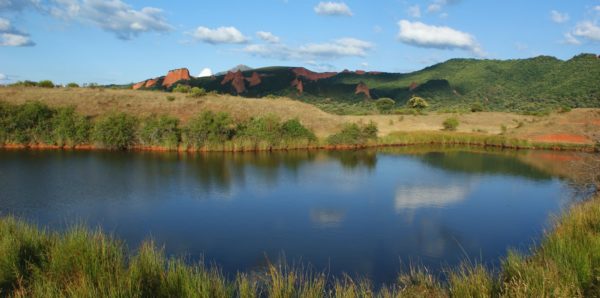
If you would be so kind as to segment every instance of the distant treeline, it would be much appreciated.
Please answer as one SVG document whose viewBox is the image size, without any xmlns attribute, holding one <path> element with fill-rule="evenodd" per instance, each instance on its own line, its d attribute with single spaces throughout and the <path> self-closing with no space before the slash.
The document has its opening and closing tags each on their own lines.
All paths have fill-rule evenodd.
<svg viewBox="0 0 600 298">
<path fill-rule="evenodd" d="M 157 147 L 165 149 L 207 150 L 222 151 L 257 150 L 306 148 L 318 146 L 318 141 L 313 131 L 307 128 L 297 119 L 283 120 L 271 115 L 239 121 L 234 120 L 229 114 L 206 111 L 191 119 L 183 126 L 177 118 L 166 115 L 152 115 L 144 118 L 140 118 L 123 113 L 110 113 L 94 119 L 77 114 L 74 107 L 53 108 L 39 102 L 30 102 L 20 105 L 13 105 L 0 102 L 0 145 L 43 145 L 63 147 L 74 147 L 84 145 L 110 149 L 126 149 L 146 147 Z M 377 138 L 377 126 L 372 123 L 366 125 L 349 124 L 338 133 L 331 136 L 327 139 L 328 144 L 337 145 L 360 145 Z"/>
</svg>

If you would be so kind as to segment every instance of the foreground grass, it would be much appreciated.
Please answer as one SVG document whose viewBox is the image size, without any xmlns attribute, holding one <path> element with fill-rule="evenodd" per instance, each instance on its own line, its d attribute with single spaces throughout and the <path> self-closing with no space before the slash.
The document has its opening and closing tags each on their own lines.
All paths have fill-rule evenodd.
<svg viewBox="0 0 600 298">
<path fill-rule="evenodd" d="M 476 264 L 465 264 L 446 273 L 446 282 L 441 282 L 425 270 L 415 269 L 398 277 L 397 283 L 377 288 L 366 279 L 357 280 L 346 276 L 330 279 L 323 273 L 271 264 L 264 271 L 226 276 L 217 268 L 198 264 L 190 265 L 178 258 L 169 258 L 151 242 L 145 242 L 132 256 L 126 253 L 127 249 L 122 242 L 100 231 L 93 231 L 77 226 L 64 233 L 49 232 L 11 217 L 0 218 L 0 296 L 17 297 L 262 297 L 554 297 L 600 297 L 600 196 L 573 207 L 556 221 L 556 226 L 527 257 L 510 251 L 498 272 L 493 273 Z"/>
</svg>

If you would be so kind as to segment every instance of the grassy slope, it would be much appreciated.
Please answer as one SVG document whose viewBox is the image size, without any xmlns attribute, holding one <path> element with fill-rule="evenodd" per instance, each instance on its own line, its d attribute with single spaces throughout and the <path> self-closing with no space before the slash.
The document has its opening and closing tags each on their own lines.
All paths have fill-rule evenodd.
<svg viewBox="0 0 600 298">
<path fill-rule="evenodd" d="M 517 115 L 509 113 L 495 112 L 456 114 L 457 115 L 432 113 L 422 116 L 407 115 L 403 116 L 384 115 L 344 116 L 328 114 L 311 105 L 284 98 L 272 99 L 252 99 L 230 96 L 207 96 L 200 99 L 186 97 L 185 94 L 143 91 L 75 88 L 77 89 L 58 89 L 5 87 L 0 89 L 0 100 L 15 104 L 38 100 L 52 106 L 76 106 L 77 112 L 90 116 L 98 116 L 111 111 L 120 111 L 139 116 L 146 116 L 152 114 L 170 114 L 185 122 L 202 111 L 208 110 L 228 112 L 238 119 L 275 114 L 283 119 L 296 118 L 322 138 L 338 131 L 343 124 L 349 122 L 376 122 L 381 136 L 400 131 L 439 131 L 445 118 L 455 116 L 461 121 L 457 131 L 467 133 L 478 131 L 482 134 L 500 134 L 502 125 L 507 127 L 507 136 L 530 139 L 540 135 L 555 134 L 572 134 L 585 136 L 590 140 L 600 139 L 600 111 L 593 109 L 577 109 L 567 113 L 541 117 Z M 168 101 L 166 96 L 175 96 L 175 101 Z"/>
<path fill-rule="evenodd" d="M 270 297 L 496 297 L 600 297 L 600 196 L 573 207 L 559 219 L 554 230 L 547 235 L 528 258 L 510 251 L 496 276 L 475 264 L 468 263 L 447 272 L 447 283 L 442 283 L 422 269 L 399 275 L 398 283 L 375 290 L 368 280 L 353 280 L 348 277 L 341 277 L 329 282 L 325 274 L 270 264 L 264 272 L 238 273 L 235 278 L 223 276 L 217 268 L 209 268 L 202 264 L 188 265 L 181 259 L 169 259 L 151 242 L 144 243 L 133 255 L 129 255 L 123 243 L 99 231 L 93 232 L 79 226 L 63 234 L 48 232 L 9 217 L 0 219 L 0 296 L 65 297 L 255 297 L 262 295 Z"/>
</svg>

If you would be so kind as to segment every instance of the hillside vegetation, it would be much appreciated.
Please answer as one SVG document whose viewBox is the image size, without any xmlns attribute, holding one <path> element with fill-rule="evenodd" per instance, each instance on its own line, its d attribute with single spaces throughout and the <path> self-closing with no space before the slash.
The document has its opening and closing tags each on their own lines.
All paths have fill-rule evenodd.
<svg viewBox="0 0 600 298">
<path fill-rule="evenodd" d="M 428 67 L 422 70 L 410 73 L 351 72 L 347 71 L 339 73 L 315 73 L 302 68 L 282 67 L 271 67 L 248 70 L 216 76 L 183 80 L 178 83 L 202 88 L 209 92 L 213 92 L 251 97 L 285 96 L 315 104 L 328 111 L 340 114 L 359 114 L 377 113 L 377 108 L 373 100 L 380 98 L 390 98 L 395 101 L 397 107 L 403 107 L 412 96 L 424 97 L 430 105 L 429 110 L 443 110 L 464 111 L 471 110 L 475 106 L 479 109 L 490 111 L 508 111 L 529 114 L 535 114 L 561 109 L 589 107 L 600 107 L 600 59 L 594 54 L 582 54 L 565 61 L 548 56 L 541 56 L 529 59 L 499 60 L 454 59 Z M 172 90 L 177 85 L 165 86 L 161 83 L 164 77 L 160 77 L 157 84 L 145 89 L 158 90 Z"/>
</svg>

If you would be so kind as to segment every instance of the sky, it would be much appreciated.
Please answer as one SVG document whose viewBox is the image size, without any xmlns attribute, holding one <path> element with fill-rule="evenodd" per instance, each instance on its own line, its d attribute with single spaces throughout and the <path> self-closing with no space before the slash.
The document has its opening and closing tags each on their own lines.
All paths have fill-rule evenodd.
<svg viewBox="0 0 600 298">
<path fill-rule="evenodd" d="M 127 84 L 166 74 L 168 70 L 185 67 L 194 75 L 207 75 L 243 64 L 256 68 L 267 66 L 302 66 L 315 71 L 367 70 L 393 72 L 410 72 L 453 58 L 512 59 L 548 55 L 566 59 L 583 52 L 600 54 L 600 0 L 355 0 L 333 1 L 291 0 L 261 0 L 195 1 L 159 0 L 145 1 L 123 0 L 0 0 L 0 84 L 24 80 L 52 80 L 57 83 L 76 83 Z"/>
</svg>

